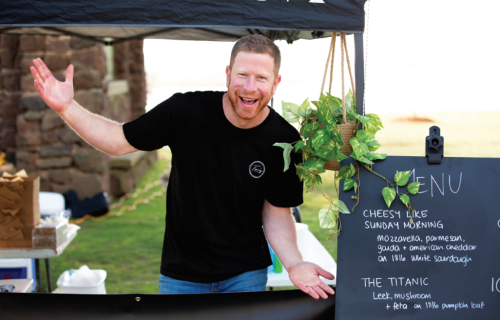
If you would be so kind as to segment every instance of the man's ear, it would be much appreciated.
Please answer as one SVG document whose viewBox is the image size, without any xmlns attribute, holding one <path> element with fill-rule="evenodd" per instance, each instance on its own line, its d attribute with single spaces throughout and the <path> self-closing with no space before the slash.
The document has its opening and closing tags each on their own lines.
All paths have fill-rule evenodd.
<svg viewBox="0 0 500 320">
<path fill-rule="evenodd" d="M 231 71 L 229 66 L 226 66 L 226 87 L 229 88 L 230 81 Z"/>
<path fill-rule="evenodd" d="M 280 82 L 281 82 L 281 75 L 278 75 L 274 81 L 273 86 L 273 95 L 274 95 Z"/>
</svg>

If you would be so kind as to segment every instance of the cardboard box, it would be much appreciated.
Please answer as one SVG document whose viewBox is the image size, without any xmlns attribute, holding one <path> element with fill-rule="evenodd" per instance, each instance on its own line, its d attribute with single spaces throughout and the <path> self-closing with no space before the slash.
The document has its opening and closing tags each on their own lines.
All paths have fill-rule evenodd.
<svg viewBox="0 0 500 320">
<path fill-rule="evenodd" d="M 32 248 L 32 230 L 40 221 L 39 197 L 40 181 L 38 177 L 31 178 L 26 176 L 18 177 L 4 174 L 0 180 L 0 248 Z"/>
<path fill-rule="evenodd" d="M 33 248 L 51 248 L 55 249 L 62 244 L 67 241 L 68 237 L 67 238 L 68 231 L 67 233 L 68 220 L 61 222 L 55 222 L 41 223 L 34 228 L 33 229 Z"/>
</svg>

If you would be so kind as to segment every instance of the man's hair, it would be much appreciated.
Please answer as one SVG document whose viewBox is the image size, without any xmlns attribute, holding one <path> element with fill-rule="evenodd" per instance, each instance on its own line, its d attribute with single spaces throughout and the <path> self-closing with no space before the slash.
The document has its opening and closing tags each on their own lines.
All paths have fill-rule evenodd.
<svg viewBox="0 0 500 320">
<path fill-rule="evenodd" d="M 268 38 L 262 35 L 253 34 L 242 37 L 238 40 L 233 47 L 231 54 L 230 62 L 229 66 L 231 70 L 233 65 L 236 57 L 239 52 L 246 52 L 268 54 L 274 59 L 274 77 L 278 76 L 280 67 L 281 59 L 280 51 L 278 47 Z"/>
</svg>

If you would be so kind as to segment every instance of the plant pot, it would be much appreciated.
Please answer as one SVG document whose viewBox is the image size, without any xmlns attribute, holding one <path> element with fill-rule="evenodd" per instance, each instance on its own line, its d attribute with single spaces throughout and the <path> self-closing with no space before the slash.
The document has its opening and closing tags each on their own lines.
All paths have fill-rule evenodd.
<svg viewBox="0 0 500 320">
<path fill-rule="evenodd" d="M 355 137 L 355 121 L 344 124 L 338 125 L 339 130 L 341 130 L 341 137 L 344 144 L 341 148 L 342 153 L 346 155 L 350 155 L 353 151 L 349 140 Z M 325 163 L 324 170 L 339 171 L 340 167 L 339 162 L 335 161 L 328 161 Z"/>
<path fill-rule="evenodd" d="M 353 152 L 352 147 L 349 142 L 351 138 L 355 137 L 355 129 L 356 125 L 354 121 L 345 124 L 341 124 L 336 127 L 341 131 L 341 137 L 344 144 L 341 148 L 342 153 L 348 156 Z M 333 171 L 339 171 L 341 165 L 336 161 L 326 161 L 325 165 L 324 165 L 323 169 Z M 314 122 L 318 121 L 317 117 L 313 117 L 309 122 Z M 314 134 L 314 130 L 310 135 L 309 138 Z M 320 128 L 325 126 L 321 123 Z"/>
</svg>

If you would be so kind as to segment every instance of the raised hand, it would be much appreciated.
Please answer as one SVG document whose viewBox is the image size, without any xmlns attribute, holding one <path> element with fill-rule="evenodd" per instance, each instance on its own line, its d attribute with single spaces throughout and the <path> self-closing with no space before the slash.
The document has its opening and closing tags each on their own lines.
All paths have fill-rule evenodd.
<svg viewBox="0 0 500 320">
<path fill-rule="evenodd" d="M 40 58 L 33 60 L 34 66 L 29 67 L 34 78 L 34 84 L 37 91 L 46 104 L 57 113 L 61 113 L 65 111 L 73 100 L 74 93 L 73 86 L 73 76 L 74 70 L 73 65 L 69 65 L 66 72 L 66 78 L 64 82 L 60 82 L 53 76 L 48 68 Z"/>
<path fill-rule="evenodd" d="M 327 279 L 334 280 L 334 275 L 328 272 L 317 265 L 313 263 L 307 262 L 301 262 L 290 267 L 289 274 L 290 279 L 294 285 L 304 292 L 308 294 L 312 297 L 316 299 L 322 298 L 326 300 L 329 296 L 325 293 L 334 294 L 334 290 L 323 282 L 318 276 L 321 276 Z"/>
</svg>

